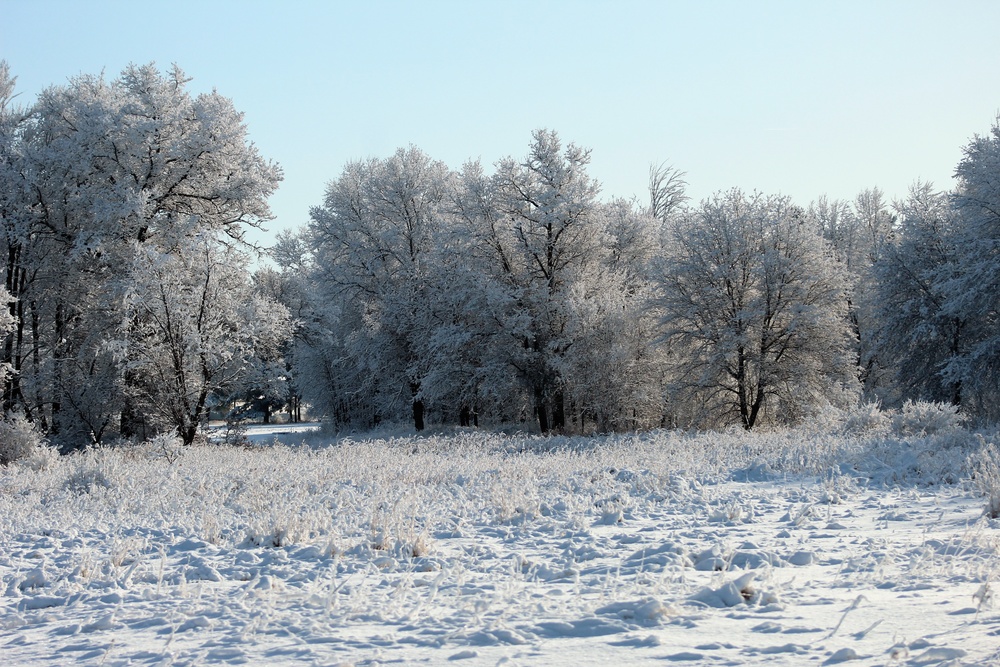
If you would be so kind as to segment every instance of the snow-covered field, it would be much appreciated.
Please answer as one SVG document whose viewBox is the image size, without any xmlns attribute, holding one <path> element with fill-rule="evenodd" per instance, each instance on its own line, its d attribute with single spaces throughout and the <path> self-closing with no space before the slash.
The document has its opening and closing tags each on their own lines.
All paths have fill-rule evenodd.
<svg viewBox="0 0 1000 667">
<path fill-rule="evenodd" d="M 148 445 L 63 457 L 40 470 L 18 465 L 0 469 L 0 658 L 3 665 L 386 664 L 550 665 L 687 664 L 983 665 L 1000 663 L 1000 536 L 997 521 L 983 516 L 984 500 L 967 477 L 966 459 L 982 441 L 971 435 L 827 434 L 793 431 L 774 434 L 655 434 L 572 440 L 467 432 L 418 438 L 346 439 L 311 446 L 193 447 L 184 450 Z"/>
</svg>

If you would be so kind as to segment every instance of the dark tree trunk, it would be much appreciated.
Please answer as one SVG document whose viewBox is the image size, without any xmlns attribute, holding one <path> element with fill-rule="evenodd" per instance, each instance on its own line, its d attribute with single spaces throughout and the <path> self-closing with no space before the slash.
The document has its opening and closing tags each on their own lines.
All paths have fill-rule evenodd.
<svg viewBox="0 0 1000 667">
<path fill-rule="evenodd" d="M 126 396 L 120 416 L 119 425 L 119 431 L 122 436 L 126 438 L 134 437 L 137 433 L 137 422 L 132 403 L 133 402 Z"/>
<path fill-rule="evenodd" d="M 8 363 L 13 371 L 4 389 L 4 411 L 8 413 L 14 410 L 19 401 L 25 409 L 26 417 L 33 419 L 21 395 L 21 387 L 22 353 L 24 342 L 24 302 L 19 300 L 10 304 L 10 311 L 15 320 L 15 329 L 5 340 L 3 363 Z M 35 350 L 37 350 L 37 335 L 36 337 Z M 36 374 L 38 368 L 36 359 Z"/>
<path fill-rule="evenodd" d="M 565 404 L 564 397 L 561 391 L 555 394 L 552 403 L 552 430 L 558 432 L 564 432 L 566 423 L 565 416 Z"/>
<path fill-rule="evenodd" d="M 64 353 L 63 344 L 69 338 L 66 331 L 67 325 L 64 315 L 63 303 L 58 303 L 55 310 L 55 321 L 56 343 L 53 350 L 53 359 L 54 375 L 53 379 L 50 415 L 52 420 L 48 431 L 53 434 L 58 434 L 60 430 L 60 421 L 61 401 L 63 390 L 63 382 L 62 373 Z"/>
<path fill-rule="evenodd" d="M 958 356 L 961 348 L 961 335 L 963 326 L 963 322 L 959 318 L 955 318 L 953 322 L 953 334 L 950 349 L 952 356 Z M 951 399 L 952 406 L 961 407 L 962 389 L 962 383 L 960 380 L 953 383 L 953 387 Z"/>
<path fill-rule="evenodd" d="M 420 387 L 419 383 L 411 382 L 410 388 L 412 399 L 412 413 L 415 430 L 420 431 L 425 429 L 424 418 L 425 407 L 422 400 L 418 398 Z"/>
<path fill-rule="evenodd" d="M 754 400 L 750 412 L 749 419 L 747 423 L 746 430 L 751 430 L 756 423 L 760 410 L 763 405 L 765 397 L 764 386 L 758 386 Z"/>
<path fill-rule="evenodd" d="M 535 409 L 538 421 L 540 431 L 542 434 L 546 434 L 550 431 L 547 408 L 544 399 L 543 391 L 539 388 L 535 388 Z"/>
<path fill-rule="evenodd" d="M 741 346 L 737 348 L 737 369 L 735 377 L 738 397 L 738 404 L 742 425 L 745 430 L 751 430 L 753 426 L 750 416 L 746 366 L 744 350 Z"/>
<path fill-rule="evenodd" d="M 465 427 L 470 426 L 471 419 L 471 415 L 469 407 L 467 405 L 463 405 L 460 410 L 460 426 Z"/>
<path fill-rule="evenodd" d="M 422 400 L 414 399 L 413 402 L 412 407 L 414 426 L 417 431 L 421 431 L 425 429 L 424 418 L 424 411 L 425 409 Z"/>
<path fill-rule="evenodd" d="M 198 425 L 197 423 L 192 423 L 184 426 L 178 429 L 180 435 L 182 439 L 183 445 L 187 446 L 191 445 L 194 441 L 197 433 Z"/>
</svg>

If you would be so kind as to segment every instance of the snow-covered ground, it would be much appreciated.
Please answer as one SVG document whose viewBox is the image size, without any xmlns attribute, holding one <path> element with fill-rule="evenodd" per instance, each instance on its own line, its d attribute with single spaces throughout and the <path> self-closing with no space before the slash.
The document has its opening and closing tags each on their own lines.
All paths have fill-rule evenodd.
<svg viewBox="0 0 1000 667">
<path fill-rule="evenodd" d="M 962 478 L 977 441 L 972 435 L 834 435 L 793 431 L 775 434 L 657 434 L 572 440 L 468 432 L 415 438 L 359 439 L 312 446 L 194 447 L 183 450 L 148 445 L 65 457 L 40 470 L 18 465 L 0 469 L 0 658 L 3 665 L 386 664 L 548 665 L 703 664 L 985 665 L 1000 662 L 1000 540 L 997 521 L 983 516 L 984 498 Z"/>
<path fill-rule="evenodd" d="M 300 441 L 309 434 L 320 430 L 320 424 L 313 422 L 301 422 L 297 423 L 280 423 L 248 426 L 244 435 L 249 442 L 256 444 L 270 444 L 275 440 L 293 442 Z M 224 441 L 226 434 L 226 428 L 224 422 L 212 425 L 207 434 L 208 439 L 213 442 Z"/>
</svg>

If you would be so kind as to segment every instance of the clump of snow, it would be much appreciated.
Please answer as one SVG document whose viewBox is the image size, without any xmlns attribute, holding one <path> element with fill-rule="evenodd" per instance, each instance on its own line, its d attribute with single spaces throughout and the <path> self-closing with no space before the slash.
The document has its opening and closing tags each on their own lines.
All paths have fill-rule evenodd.
<svg viewBox="0 0 1000 667">
<path fill-rule="evenodd" d="M 716 608 L 733 607 L 743 604 L 772 604 L 777 602 L 777 598 L 772 594 L 759 592 L 754 585 L 754 581 L 757 575 L 755 571 L 750 571 L 730 581 L 727 581 L 717 588 L 706 587 L 691 596 L 691 600 Z"/>
</svg>

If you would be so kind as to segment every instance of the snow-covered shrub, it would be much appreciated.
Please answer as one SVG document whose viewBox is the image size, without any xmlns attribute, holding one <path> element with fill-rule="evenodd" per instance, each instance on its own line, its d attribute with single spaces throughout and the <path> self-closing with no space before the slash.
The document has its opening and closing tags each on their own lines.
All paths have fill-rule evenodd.
<svg viewBox="0 0 1000 667">
<path fill-rule="evenodd" d="M 854 408 L 843 413 L 842 432 L 846 435 L 867 435 L 887 432 L 891 422 L 889 414 L 876 402 L 867 402 L 858 405 Z"/>
<path fill-rule="evenodd" d="M 249 517 L 245 529 L 244 546 L 275 548 L 306 544 L 322 535 L 328 535 L 331 530 L 331 519 L 329 514 L 316 509 L 308 510 L 278 499 L 261 496 L 257 500 L 275 502 L 268 510 L 259 512 Z"/>
<path fill-rule="evenodd" d="M 48 444 L 43 442 L 41 445 L 32 449 L 28 456 L 18 461 L 18 464 L 37 472 L 50 469 L 59 460 L 59 452 L 57 448 Z"/>
<path fill-rule="evenodd" d="M 148 449 L 152 457 L 166 460 L 169 463 L 173 463 L 180 458 L 183 451 L 183 440 L 174 432 L 163 432 L 149 439 L 145 445 Z"/>
<path fill-rule="evenodd" d="M 966 418 L 958 412 L 958 407 L 950 404 L 919 401 L 907 401 L 898 412 L 892 415 L 892 424 L 893 430 L 898 436 L 933 435 L 951 433 L 962 429 Z"/>
<path fill-rule="evenodd" d="M 983 447 L 978 453 L 972 457 L 969 464 L 976 485 L 986 498 L 985 513 L 992 518 L 1000 518 L 1000 451 L 994 443 L 988 443 L 983 442 Z"/>
<path fill-rule="evenodd" d="M 100 468 L 91 466 L 81 466 L 69 475 L 64 486 L 70 491 L 81 494 L 93 492 L 96 488 L 110 488 L 111 484 Z"/>
<path fill-rule="evenodd" d="M 27 420 L 23 415 L 15 413 L 0 420 L 0 465 L 7 465 L 14 462 L 21 461 L 28 463 L 37 459 L 41 467 L 45 467 L 45 462 L 52 458 L 51 452 L 45 452 L 48 448 L 44 439 L 33 423 Z"/>
<path fill-rule="evenodd" d="M 234 416 L 229 416 L 226 420 L 223 432 L 223 445 L 243 447 L 251 445 L 247 436 L 247 430 L 245 424 Z"/>
</svg>

